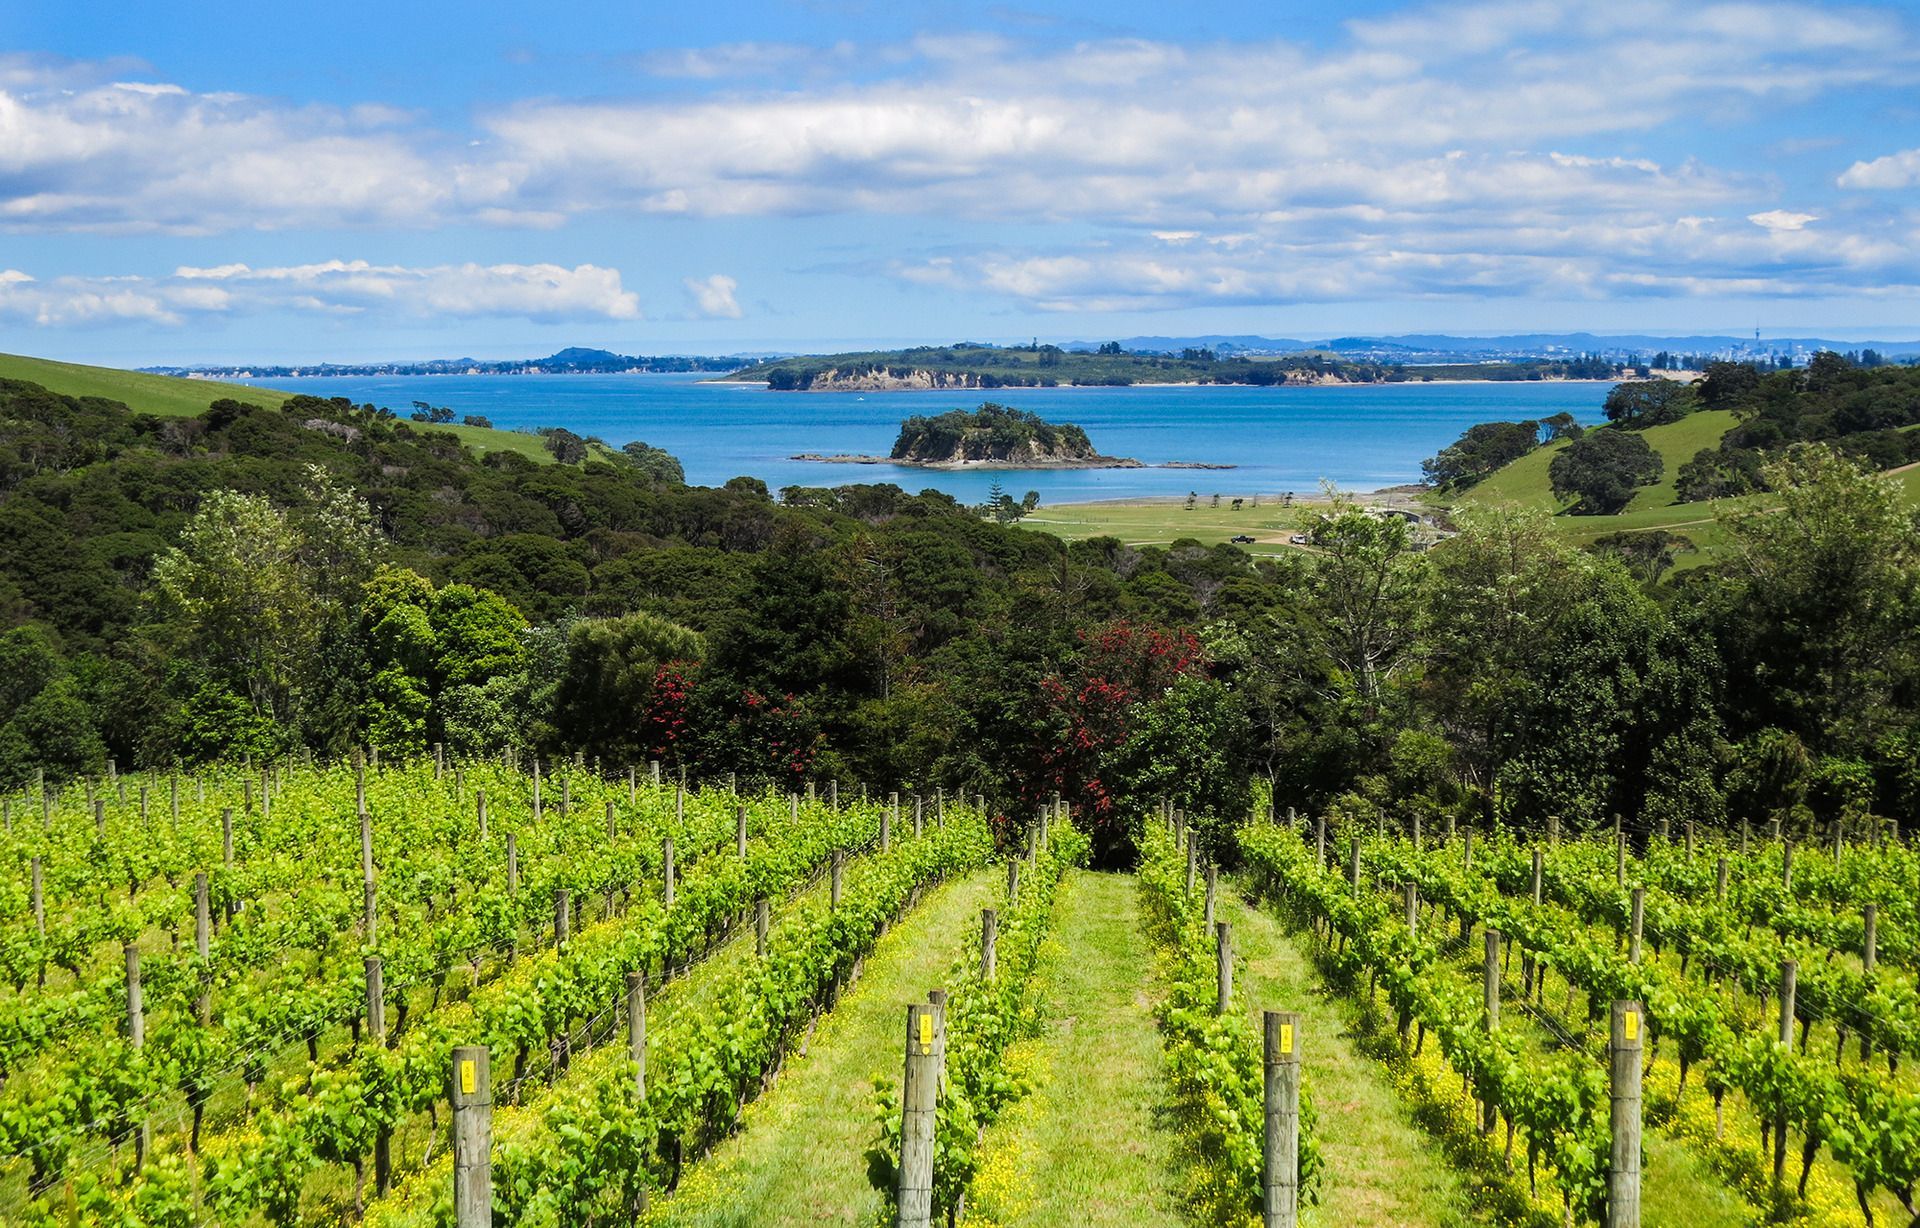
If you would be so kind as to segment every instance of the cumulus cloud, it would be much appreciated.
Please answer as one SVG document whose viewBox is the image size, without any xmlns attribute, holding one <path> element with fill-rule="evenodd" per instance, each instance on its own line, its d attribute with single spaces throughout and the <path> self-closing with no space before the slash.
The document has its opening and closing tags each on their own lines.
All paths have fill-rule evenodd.
<svg viewBox="0 0 1920 1228">
<path fill-rule="evenodd" d="M 705 278 L 687 278 L 684 282 L 687 292 L 692 296 L 699 314 L 707 318 L 739 319 L 743 313 L 735 298 L 737 280 L 724 274 L 715 274 Z"/>
<path fill-rule="evenodd" d="M 524 318 L 539 321 L 642 318 L 638 297 L 623 288 L 619 271 L 586 264 L 570 268 L 549 264 L 452 265 L 413 267 L 338 260 L 312 264 L 256 268 L 240 263 L 209 267 L 181 267 L 165 277 L 59 277 L 41 281 L 17 269 L 0 270 L 0 315 L 50 327 L 136 321 L 179 326 L 194 317 L 277 310 L 336 315 Z"/>
<path fill-rule="evenodd" d="M 1840 175 L 1837 182 L 1840 187 L 1854 189 L 1896 189 L 1920 185 L 1920 149 L 1910 149 L 1871 160 L 1856 162 Z"/>
<path fill-rule="evenodd" d="M 594 212 L 702 217 L 888 213 L 1018 224 L 1024 234 L 1097 235 L 1081 250 L 1048 245 L 948 259 L 901 258 L 898 276 L 978 289 L 1036 304 L 1241 302 L 1354 293 L 1682 293 L 1697 285 L 1823 276 L 1796 263 L 1802 243 L 1828 248 L 1833 286 L 1904 237 L 1901 218 L 1867 205 L 1821 218 L 1782 205 L 1777 181 L 1696 159 L 1645 157 L 1707 121 L 1735 126 L 1845 90 L 1913 87 L 1920 75 L 1914 27 L 1896 11 L 1774 0 L 1469 0 L 1354 20 L 1330 47 L 1281 40 L 1190 43 L 1114 38 L 1061 47 L 956 33 L 879 46 L 742 43 L 661 53 L 640 61 L 636 96 L 518 101 L 479 113 L 471 131 L 448 132 L 393 106 L 326 108 L 186 90 L 136 66 L 94 67 L 0 58 L 0 231 L 191 231 L 304 227 L 559 226 Z M 334 270 L 322 277 L 329 309 L 363 310 L 387 297 L 431 301 L 436 284 L 523 304 L 535 291 L 511 277 Z M 1838 178 L 1842 187 L 1883 188 L 1920 184 L 1920 149 L 1854 165 Z M 685 283 L 701 314 L 737 317 L 733 283 L 719 274 Z M 575 271 L 551 311 L 580 310 L 569 294 L 604 304 L 624 294 Z M 1623 268 L 1657 250 L 1661 269 Z M 1722 262 L 1739 251 L 1757 262 L 1743 271 Z"/>
</svg>

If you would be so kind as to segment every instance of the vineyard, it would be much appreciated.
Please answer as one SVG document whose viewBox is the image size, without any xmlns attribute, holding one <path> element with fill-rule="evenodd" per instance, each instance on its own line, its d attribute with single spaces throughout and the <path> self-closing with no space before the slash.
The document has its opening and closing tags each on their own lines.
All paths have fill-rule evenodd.
<svg viewBox="0 0 1920 1228">
<path fill-rule="evenodd" d="M 0 926 L 0 1221 L 54 1224 L 715 1224 L 740 1222 L 1240 1224 L 1349 1223 L 1909 1223 L 1920 1156 L 1920 857 L 1885 836 L 1800 843 L 1756 832 L 1430 833 L 1339 817 L 1248 824 L 1208 857 L 1197 825 L 1168 807 L 1144 818 L 1132 876 L 1087 873 L 1089 842 L 1062 806 L 1013 824 L 977 799 L 813 785 L 805 794 L 682 785 L 641 769 L 433 759 L 105 778 L 6 798 Z"/>
</svg>

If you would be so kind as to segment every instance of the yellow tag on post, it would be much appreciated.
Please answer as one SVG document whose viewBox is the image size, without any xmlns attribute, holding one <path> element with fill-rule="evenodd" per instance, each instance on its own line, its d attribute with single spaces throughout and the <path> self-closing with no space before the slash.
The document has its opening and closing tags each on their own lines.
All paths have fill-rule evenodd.
<svg viewBox="0 0 1920 1228">
<path fill-rule="evenodd" d="M 459 1063 L 461 1090 L 463 1094 L 474 1094 L 476 1086 L 476 1062 L 470 1059 L 464 1059 Z"/>
<path fill-rule="evenodd" d="M 933 1019 L 930 1012 L 924 1011 L 919 1014 L 919 1041 L 925 1050 L 930 1051 L 933 1039 Z"/>
<path fill-rule="evenodd" d="M 1280 1052 L 1288 1056 L 1294 1052 L 1294 1025 L 1290 1023 L 1281 1023 L 1280 1028 Z"/>
<path fill-rule="evenodd" d="M 1626 1040 L 1631 1041 L 1637 1040 L 1639 1035 L 1639 1011 L 1630 1010 L 1624 1013 L 1624 1035 Z"/>
</svg>

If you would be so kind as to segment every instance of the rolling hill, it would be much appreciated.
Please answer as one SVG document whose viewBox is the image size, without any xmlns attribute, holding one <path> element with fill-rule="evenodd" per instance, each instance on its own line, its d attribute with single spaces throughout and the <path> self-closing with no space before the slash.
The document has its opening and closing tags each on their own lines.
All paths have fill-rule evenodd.
<svg viewBox="0 0 1920 1228">
<path fill-rule="evenodd" d="M 215 400 L 226 398 L 277 408 L 295 394 L 275 389 L 71 363 L 18 355 L 0 354 L 0 378 L 31 382 L 55 392 L 78 397 L 99 397 L 124 403 L 134 411 L 169 417 L 186 417 L 201 414 Z M 554 460 L 538 437 L 526 433 L 460 425 L 443 425 L 432 428 L 453 433 L 475 452 L 512 451 L 542 464 Z"/>
</svg>

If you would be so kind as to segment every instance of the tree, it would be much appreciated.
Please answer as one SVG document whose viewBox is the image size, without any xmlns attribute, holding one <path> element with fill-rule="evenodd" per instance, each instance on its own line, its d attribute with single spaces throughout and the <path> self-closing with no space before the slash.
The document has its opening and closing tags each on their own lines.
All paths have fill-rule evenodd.
<svg viewBox="0 0 1920 1228">
<path fill-rule="evenodd" d="M 1659 481 L 1665 464 L 1642 436 L 1614 428 L 1589 432 L 1553 457 L 1548 473 L 1555 495 L 1563 500 L 1577 500 L 1573 510 L 1581 514 L 1613 514 L 1623 509 L 1632 498 L 1636 488 Z"/>
<path fill-rule="evenodd" d="M 666 450 L 635 440 L 624 445 L 621 451 L 637 469 L 646 474 L 656 485 L 681 486 L 685 484 L 684 470 L 679 460 Z"/>
<path fill-rule="evenodd" d="M 1822 754 L 1860 752 L 1890 722 L 1916 677 L 1916 644 L 1912 629 L 1920 587 L 1920 534 L 1894 483 L 1870 473 L 1823 445 L 1797 445 L 1762 470 L 1778 506 L 1724 510 L 1719 518 L 1733 545 L 1728 582 L 1711 600 L 1718 641 L 1727 662 L 1730 709 L 1746 730 L 1771 725 L 1795 733 L 1810 749 Z"/>
<path fill-rule="evenodd" d="M 1519 699 L 1537 685 L 1545 653 L 1552 650 L 1569 609 L 1569 595 L 1591 560 L 1566 543 L 1543 512 L 1497 507 L 1465 511 L 1458 520 L 1459 534 L 1430 551 L 1424 606 L 1423 640 L 1427 651 L 1423 689 L 1431 707 L 1441 719 L 1470 777 L 1484 786 L 1496 778 L 1507 759 L 1519 749 L 1521 734 L 1514 724 L 1520 712 Z"/>
<path fill-rule="evenodd" d="M 1482 423 L 1473 425 L 1455 442 L 1422 464 L 1426 483 L 1441 489 L 1464 489 L 1503 466 L 1531 452 L 1539 443 L 1540 422 L 1535 421 Z"/>
<path fill-rule="evenodd" d="M 255 712 L 280 722 L 289 722 L 302 674 L 313 666 L 325 613 L 313 578 L 302 564 L 302 540 L 287 516 L 262 497 L 218 490 L 207 497 L 181 534 L 179 543 L 156 560 L 154 575 L 158 598 L 177 648 L 197 660 L 247 698 Z"/>
<path fill-rule="evenodd" d="M 565 428 L 549 427 L 540 431 L 545 447 L 560 464 L 577 464 L 583 462 L 588 454 L 587 443 L 581 436 Z"/>
<path fill-rule="evenodd" d="M 1610 423 L 1623 429 L 1641 429 L 1677 421 L 1695 408 L 1695 395 L 1690 387 L 1676 380 L 1659 378 L 1618 383 L 1609 393 L 1604 404 L 1604 411 Z"/>
<path fill-rule="evenodd" d="M 1328 510 L 1316 513 L 1308 522 L 1308 537 L 1319 553 L 1310 575 L 1310 592 L 1325 650 L 1365 706 L 1378 706 L 1385 683 L 1407 663 L 1414 636 L 1420 566 L 1411 551 L 1407 522 L 1398 516 L 1382 517 L 1369 514 L 1336 493 Z"/>
<path fill-rule="evenodd" d="M 1702 378 L 1697 385 L 1696 390 L 1700 406 L 1709 409 L 1727 409 L 1739 407 L 1760 390 L 1761 375 L 1754 364 L 1717 360 L 1707 364 Z"/>
</svg>

